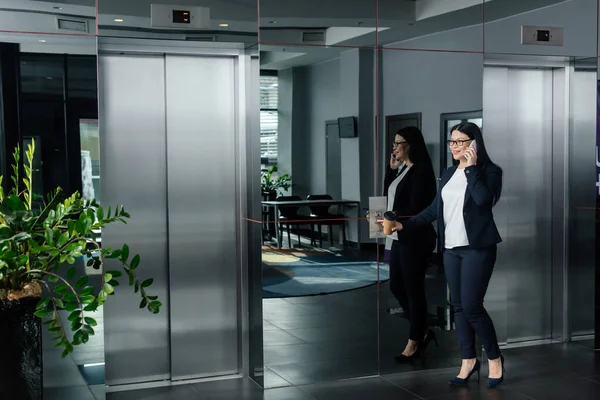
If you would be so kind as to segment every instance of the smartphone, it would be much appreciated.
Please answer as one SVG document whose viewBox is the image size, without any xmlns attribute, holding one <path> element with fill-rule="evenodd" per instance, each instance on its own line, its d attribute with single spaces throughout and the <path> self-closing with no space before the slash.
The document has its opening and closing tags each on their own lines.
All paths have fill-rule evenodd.
<svg viewBox="0 0 600 400">
<path fill-rule="evenodd" d="M 470 145 L 469 147 L 473 148 L 473 150 L 474 148 L 476 152 L 477 150 L 477 145 L 475 140 L 473 140 Z"/>
</svg>

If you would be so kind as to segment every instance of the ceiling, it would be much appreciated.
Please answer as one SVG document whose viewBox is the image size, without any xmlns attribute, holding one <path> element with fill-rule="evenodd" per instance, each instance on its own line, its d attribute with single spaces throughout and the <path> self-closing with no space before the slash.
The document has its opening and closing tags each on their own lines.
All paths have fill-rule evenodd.
<svg viewBox="0 0 600 400">
<path fill-rule="evenodd" d="M 484 1 L 486 21 L 492 21 L 568 0 L 451 0 L 378 0 L 379 13 L 376 8 L 376 0 L 260 0 L 260 41 L 271 46 L 262 46 L 263 51 L 282 53 L 279 57 L 263 57 L 272 60 L 281 59 L 270 63 L 270 68 L 278 69 L 292 65 L 304 65 L 339 56 L 340 49 L 328 47 L 324 49 L 309 44 L 336 46 L 375 46 L 378 38 L 380 46 L 404 41 L 439 32 L 482 23 Z M 98 22 L 100 35 L 144 37 L 184 40 L 194 35 L 211 34 L 216 41 L 257 42 L 257 23 L 258 9 L 256 0 L 98 0 Z M 96 15 L 95 0 L 2 0 L 0 7 L 0 25 L 3 30 L 27 32 L 62 33 L 56 29 L 56 17 L 86 20 L 90 33 L 95 33 Z M 191 31 L 186 29 L 158 28 L 152 26 L 150 5 L 155 3 L 183 6 L 201 6 L 210 8 L 210 25 L 204 30 Z M 323 42 L 312 42 L 302 41 L 304 32 L 324 32 Z"/>
</svg>

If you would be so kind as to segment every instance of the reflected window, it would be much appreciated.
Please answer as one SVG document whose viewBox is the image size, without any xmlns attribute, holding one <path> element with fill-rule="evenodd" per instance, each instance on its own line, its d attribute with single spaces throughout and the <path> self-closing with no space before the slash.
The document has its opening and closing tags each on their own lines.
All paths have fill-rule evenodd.
<svg viewBox="0 0 600 400">
<path fill-rule="evenodd" d="M 452 155 L 447 143 L 448 138 L 451 136 L 451 129 L 455 126 L 461 123 L 470 122 L 475 124 L 482 130 L 482 110 L 477 111 L 452 113 L 446 113 L 441 115 L 441 128 L 440 136 L 442 149 L 447 149 L 440 152 L 441 157 L 440 164 L 440 177 L 443 170 L 451 166 L 453 161 Z"/>
<path fill-rule="evenodd" d="M 84 199 L 95 199 L 99 202 L 101 201 L 99 197 L 100 193 L 100 164 L 99 135 L 98 120 L 90 119 L 81 119 L 79 123 L 81 150 L 81 166 L 82 188 L 82 195 Z"/>
<path fill-rule="evenodd" d="M 278 134 L 278 78 L 275 72 L 269 71 L 261 71 L 260 82 L 260 131 L 261 153 L 261 163 L 262 167 L 273 165 L 277 164 Z"/>
</svg>

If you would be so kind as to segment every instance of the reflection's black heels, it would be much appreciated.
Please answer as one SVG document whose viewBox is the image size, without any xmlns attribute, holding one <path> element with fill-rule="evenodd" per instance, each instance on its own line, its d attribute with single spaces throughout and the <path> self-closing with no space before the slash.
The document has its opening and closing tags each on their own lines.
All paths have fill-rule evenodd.
<svg viewBox="0 0 600 400">
<path fill-rule="evenodd" d="M 455 386 L 463 386 L 467 384 L 472 375 L 476 372 L 477 374 L 477 381 L 481 380 L 480 379 L 480 371 L 481 365 L 478 359 L 472 369 L 469 373 L 465 379 L 457 377 L 453 378 L 449 381 L 449 384 Z"/>
<path fill-rule="evenodd" d="M 434 331 L 430 329 L 428 329 L 425 338 L 423 342 L 419 343 L 419 347 L 417 351 L 423 354 L 431 341 L 434 341 L 436 347 L 439 347 L 436 335 Z"/>
<path fill-rule="evenodd" d="M 488 388 L 492 389 L 499 385 L 499 384 L 503 382 L 505 369 L 504 364 L 504 357 L 500 356 L 502 368 L 502 376 L 499 378 L 488 378 Z"/>
<path fill-rule="evenodd" d="M 418 343 L 417 347 L 415 352 L 409 356 L 402 354 L 394 358 L 398 361 L 406 361 L 415 359 L 421 357 L 424 353 L 427 347 L 431 341 L 435 341 L 436 347 L 439 347 L 438 343 L 437 338 L 434 331 L 430 329 L 428 329 L 424 340 Z"/>
</svg>

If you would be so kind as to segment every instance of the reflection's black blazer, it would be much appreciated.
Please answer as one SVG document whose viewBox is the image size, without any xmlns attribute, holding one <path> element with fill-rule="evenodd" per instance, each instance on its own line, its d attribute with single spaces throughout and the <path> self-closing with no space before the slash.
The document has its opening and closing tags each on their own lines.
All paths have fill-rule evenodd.
<svg viewBox="0 0 600 400">
<path fill-rule="evenodd" d="M 465 169 L 467 180 L 467 186 L 463 211 L 466 231 L 471 248 L 481 248 L 497 244 L 502 241 L 493 218 L 492 209 L 500 195 L 502 183 L 502 170 L 494 164 L 489 163 L 482 165 L 471 166 Z M 417 216 L 402 222 L 404 231 L 408 234 L 422 226 L 428 225 L 437 220 L 438 224 L 438 232 L 443 248 L 445 241 L 444 235 L 445 227 L 443 213 L 443 202 L 441 196 L 441 191 L 458 168 L 454 166 L 444 171 L 436 197 L 432 204 Z"/>
<path fill-rule="evenodd" d="M 432 168 L 419 164 L 414 164 L 407 172 L 403 179 L 398 185 L 395 193 L 388 193 L 390 186 L 397 176 L 398 171 L 388 167 L 384 183 L 384 196 L 394 196 L 393 206 L 392 210 L 399 216 L 398 220 L 403 221 L 420 213 L 427 208 L 436 197 L 436 180 Z M 431 224 L 427 224 L 427 226 L 420 226 L 409 235 L 401 231 L 398 234 L 398 240 L 419 239 L 423 240 L 421 234 L 435 236 L 435 232 Z"/>
</svg>

